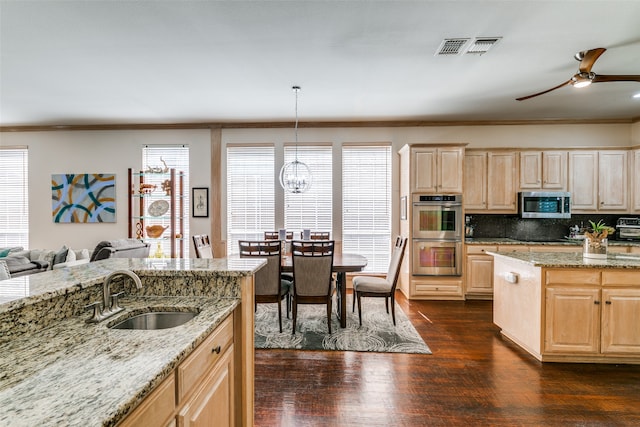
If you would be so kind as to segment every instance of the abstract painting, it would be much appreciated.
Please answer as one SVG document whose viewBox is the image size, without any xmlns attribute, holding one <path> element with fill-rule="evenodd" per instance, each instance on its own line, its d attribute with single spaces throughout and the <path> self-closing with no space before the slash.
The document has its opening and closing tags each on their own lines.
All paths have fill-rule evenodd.
<svg viewBox="0 0 640 427">
<path fill-rule="evenodd" d="M 52 190 L 52 215 L 54 223 L 116 223 L 115 186 L 115 174 L 52 174 L 51 186 Z"/>
</svg>

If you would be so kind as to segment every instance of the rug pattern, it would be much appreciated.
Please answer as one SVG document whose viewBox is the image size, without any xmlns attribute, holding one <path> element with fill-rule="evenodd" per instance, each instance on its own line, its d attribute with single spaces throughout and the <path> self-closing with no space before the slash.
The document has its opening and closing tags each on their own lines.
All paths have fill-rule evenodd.
<svg viewBox="0 0 640 427">
<path fill-rule="evenodd" d="M 347 295 L 347 328 L 341 328 L 335 312 L 335 299 L 332 317 L 332 334 L 328 333 L 326 313 L 326 305 L 299 305 L 296 335 L 292 335 L 292 318 L 286 319 L 286 303 L 282 302 L 283 322 L 283 333 L 279 332 L 276 304 L 259 304 L 255 316 L 255 348 L 319 350 L 331 350 L 375 352 L 414 353 L 431 354 L 430 350 L 397 303 L 396 306 L 396 326 L 393 325 L 391 314 L 386 313 L 383 298 L 362 298 L 363 318 L 362 327 L 359 326 L 357 310 L 351 313 L 351 295 Z"/>
</svg>

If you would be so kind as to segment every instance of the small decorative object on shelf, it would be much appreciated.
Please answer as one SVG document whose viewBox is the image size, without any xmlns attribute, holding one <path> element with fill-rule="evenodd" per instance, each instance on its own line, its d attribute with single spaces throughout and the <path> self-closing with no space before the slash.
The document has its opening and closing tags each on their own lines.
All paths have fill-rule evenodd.
<svg viewBox="0 0 640 427">
<path fill-rule="evenodd" d="M 159 242 L 158 241 L 157 246 L 154 255 L 155 258 L 164 258 L 164 253 L 162 248 L 162 244 Z"/>
<path fill-rule="evenodd" d="M 611 233 L 615 232 L 615 229 L 607 225 L 601 220 L 596 223 L 590 220 L 589 222 L 591 226 L 589 231 L 585 232 L 585 236 L 583 250 L 583 258 L 607 259 L 608 240 L 607 236 Z"/>
<path fill-rule="evenodd" d="M 137 172 L 130 168 L 128 182 L 130 189 L 130 196 L 128 202 L 128 237 L 138 239 L 156 246 L 160 244 L 163 257 L 178 258 L 183 258 L 185 254 L 185 220 L 188 216 L 184 194 L 184 173 L 167 167 L 165 162 L 160 159 L 165 167 L 149 167 L 145 170 Z M 149 257 L 155 257 L 153 250 Z M 154 240 L 162 238 L 161 242 Z"/>
</svg>

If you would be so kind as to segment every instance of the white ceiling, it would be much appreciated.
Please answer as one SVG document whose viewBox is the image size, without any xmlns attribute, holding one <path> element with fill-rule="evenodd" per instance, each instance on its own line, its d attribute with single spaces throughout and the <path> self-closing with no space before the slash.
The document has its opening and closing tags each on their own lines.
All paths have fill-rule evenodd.
<svg viewBox="0 0 640 427">
<path fill-rule="evenodd" d="M 0 1 L 0 126 L 98 124 L 291 121 L 294 115 L 295 98 L 290 86 L 300 84 L 299 109 L 300 121 L 418 120 L 422 121 L 477 120 L 611 119 L 640 119 L 640 99 L 631 96 L 640 92 L 640 82 L 599 83 L 580 90 L 568 86 L 530 100 L 518 102 L 515 98 L 548 89 L 565 81 L 577 72 L 576 52 L 598 47 L 608 48 L 592 69 L 598 74 L 640 74 L 640 0 L 615 1 L 237 1 Z M 434 56 L 444 38 L 502 37 L 501 41 L 485 55 Z"/>
</svg>

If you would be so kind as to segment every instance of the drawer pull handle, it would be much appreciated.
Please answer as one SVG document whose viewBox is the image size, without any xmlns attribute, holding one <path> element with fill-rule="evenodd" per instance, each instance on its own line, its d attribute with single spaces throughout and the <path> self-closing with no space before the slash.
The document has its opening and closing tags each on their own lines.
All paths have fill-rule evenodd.
<svg viewBox="0 0 640 427">
<path fill-rule="evenodd" d="M 600 301 L 596 301 L 598 300 L 594 301 L 595 306 L 596 305 L 600 305 Z"/>
<path fill-rule="evenodd" d="M 221 347 L 219 346 L 217 346 L 212 349 L 212 353 L 219 354 L 221 351 Z"/>
</svg>

